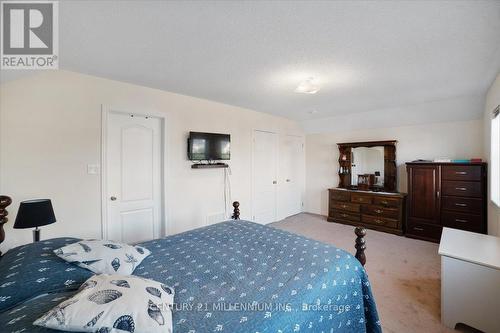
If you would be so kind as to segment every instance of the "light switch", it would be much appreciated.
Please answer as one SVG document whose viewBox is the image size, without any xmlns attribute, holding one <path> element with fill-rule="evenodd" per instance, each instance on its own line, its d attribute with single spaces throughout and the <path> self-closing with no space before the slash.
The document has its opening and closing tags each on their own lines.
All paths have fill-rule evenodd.
<svg viewBox="0 0 500 333">
<path fill-rule="evenodd" d="M 87 167 L 87 174 L 92 175 L 98 175 L 99 173 L 99 169 L 100 169 L 98 164 L 88 164 Z"/>
</svg>

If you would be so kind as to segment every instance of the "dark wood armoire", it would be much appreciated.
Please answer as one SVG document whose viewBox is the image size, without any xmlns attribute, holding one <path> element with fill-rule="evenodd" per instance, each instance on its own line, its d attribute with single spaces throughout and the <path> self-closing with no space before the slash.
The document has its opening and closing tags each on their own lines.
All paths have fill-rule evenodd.
<svg viewBox="0 0 500 333">
<path fill-rule="evenodd" d="M 412 162 L 406 163 L 408 178 L 407 213 L 406 226 L 406 236 L 410 237 L 439 242 L 443 226 L 487 234 L 487 163 L 448 163 Z"/>
</svg>

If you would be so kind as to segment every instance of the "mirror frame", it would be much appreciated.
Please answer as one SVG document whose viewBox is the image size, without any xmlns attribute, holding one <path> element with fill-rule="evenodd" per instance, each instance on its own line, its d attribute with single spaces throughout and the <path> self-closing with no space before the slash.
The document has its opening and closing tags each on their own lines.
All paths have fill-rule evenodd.
<svg viewBox="0 0 500 333">
<path fill-rule="evenodd" d="M 396 154 L 396 140 L 389 140 L 387 141 L 354 142 L 344 143 L 337 143 L 339 151 L 338 165 L 339 188 L 353 189 L 357 189 L 357 186 L 351 184 L 351 168 L 352 148 L 363 147 L 367 147 L 384 146 L 384 186 L 376 189 L 386 192 L 397 192 L 397 177 Z M 341 168 L 345 171 L 341 173 Z"/>
</svg>

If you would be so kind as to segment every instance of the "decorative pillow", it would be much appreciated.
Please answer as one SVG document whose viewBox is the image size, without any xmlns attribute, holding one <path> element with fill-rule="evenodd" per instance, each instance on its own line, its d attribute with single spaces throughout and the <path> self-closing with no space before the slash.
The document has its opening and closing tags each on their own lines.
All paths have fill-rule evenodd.
<svg viewBox="0 0 500 333">
<path fill-rule="evenodd" d="M 33 324 L 39 326 L 65 331 L 94 332 L 105 333 L 117 330 L 128 332 L 145 332 L 152 333 L 159 332 L 172 333 L 172 315 L 170 307 L 174 300 L 174 293 L 173 289 L 161 283 L 155 281 L 133 276 L 112 275 L 100 274 L 88 279 L 81 287 L 79 293 L 58 305 L 38 319 Z"/>
<path fill-rule="evenodd" d="M 65 260 L 87 269 L 97 274 L 105 273 L 108 274 L 115 274 L 130 275 L 141 261 L 152 253 L 145 248 L 140 246 L 134 246 L 126 244 L 102 240 L 84 240 L 60 248 L 53 251 L 56 255 Z"/>
<path fill-rule="evenodd" d="M 0 311 L 5 311 L 30 298 L 39 294 L 63 291 L 75 290 L 86 280 L 93 275 L 93 273 L 64 261 L 57 257 L 53 252 L 53 250 L 80 240 L 76 238 L 54 238 L 24 245 L 11 249 L 1 257 L 0 264 Z"/>
</svg>

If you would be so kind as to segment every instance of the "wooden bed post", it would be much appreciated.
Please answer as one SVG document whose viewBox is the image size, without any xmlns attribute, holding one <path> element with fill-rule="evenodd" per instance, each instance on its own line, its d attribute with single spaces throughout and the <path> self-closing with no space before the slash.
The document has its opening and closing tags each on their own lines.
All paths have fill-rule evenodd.
<svg viewBox="0 0 500 333">
<path fill-rule="evenodd" d="M 355 229 L 355 233 L 357 237 L 355 243 L 356 252 L 355 256 L 360 262 L 360 263 L 364 266 L 366 262 L 366 256 L 364 252 L 366 248 L 366 243 L 364 238 L 366 234 L 366 229 L 362 227 L 356 227 Z"/>
<path fill-rule="evenodd" d="M 3 228 L 3 226 L 8 220 L 7 216 L 8 214 L 6 207 L 10 205 L 12 202 L 11 198 L 7 196 L 1 195 L 0 196 L 0 243 L 4 242 L 5 236 L 5 232 Z M 0 251 L 0 255 L 1 257 L 1 253 Z"/>
<path fill-rule="evenodd" d="M 235 220 L 239 220 L 240 218 L 240 212 L 239 207 L 240 203 L 238 201 L 234 201 L 232 205 L 233 205 L 233 215 L 230 217 Z"/>
</svg>

